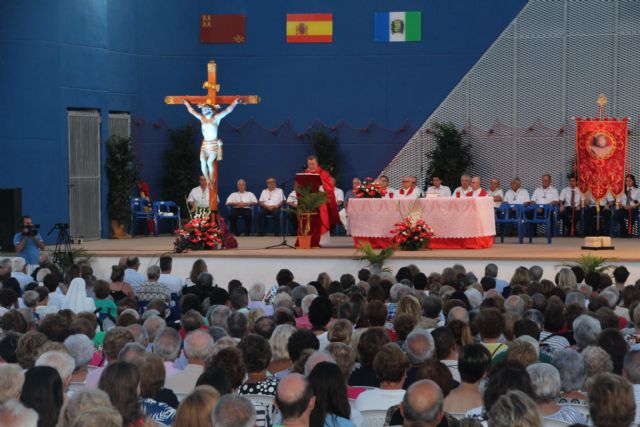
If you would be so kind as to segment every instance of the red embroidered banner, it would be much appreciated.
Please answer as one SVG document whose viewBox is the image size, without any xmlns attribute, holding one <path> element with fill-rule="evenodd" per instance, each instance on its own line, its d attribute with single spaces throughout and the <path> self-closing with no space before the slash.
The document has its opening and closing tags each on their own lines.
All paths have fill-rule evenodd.
<svg viewBox="0 0 640 427">
<path fill-rule="evenodd" d="M 624 190 L 626 155 L 627 133 L 628 119 L 586 119 L 576 118 L 576 150 L 578 177 L 578 186 L 582 192 L 590 191 L 593 198 L 597 200 L 604 198 L 610 190 L 613 195 L 620 195 Z"/>
</svg>

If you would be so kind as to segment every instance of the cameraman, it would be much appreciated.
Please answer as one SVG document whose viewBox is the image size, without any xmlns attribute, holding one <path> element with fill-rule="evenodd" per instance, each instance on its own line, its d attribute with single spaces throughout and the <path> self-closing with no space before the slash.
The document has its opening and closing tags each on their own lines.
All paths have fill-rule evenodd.
<svg viewBox="0 0 640 427">
<path fill-rule="evenodd" d="M 25 259 L 29 272 L 38 266 L 39 261 L 40 251 L 44 249 L 45 245 L 41 236 L 38 231 L 38 226 L 34 226 L 31 216 L 26 215 L 22 217 L 22 229 L 14 235 L 13 244 L 14 242 L 15 249 L 19 256 Z"/>
</svg>

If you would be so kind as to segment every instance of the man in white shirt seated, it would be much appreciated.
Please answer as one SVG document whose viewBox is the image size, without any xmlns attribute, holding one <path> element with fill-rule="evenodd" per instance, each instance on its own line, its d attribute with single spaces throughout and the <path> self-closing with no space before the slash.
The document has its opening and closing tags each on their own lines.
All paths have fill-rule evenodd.
<svg viewBox="0 0 640 427">
<path fill-rule="evenodd" d="M 258 235 L 264 236 L 265 232 L 265 223 L 267 215 L 271 215 L 273 219 L 273 223 L 274 235 L 280 235 L 280 224 L 281 208 L 284 203 L 284 195 L 282 189 L 276 187 L 276 179 L 272 177 L 267 178 L 267 188 L 262 191 L 258 202 L 260 207 L 257 220 Z"/>
<path fill-rule="evenodd" d="M 189 209 L 193 214 L 198 208 L 202 208 L 209 209 L 209 190 L 207 187 L 207 182 L 205 176 L 199 176 L 199 185 L 191 190 L 188 196 L 187 201 Z"/>
<path fill-rule="evenodd" d="M 545 210 L 541 207 L 536 207 L 531 205 L 552 205 L 556 206 L 559 205 L 559 192 L 555 187 L 551 185 L 551 177 L 548 173 L 542 176 L 542 186 L 535 189 L 530 200 L 526 214 L 527 218 L 533 219 L 534 215 L 541 216 Z M 535 235 L 536 225 L 532 225 L 534 233 Z"/>
<path fill-rule="evenodd" d="M 576 177 L 572 175 L 570 178 L 569 186 L 564 188 L 561 192 L 559 197 L 560 203 L 560 215 L 563 221 L 564 235 L 566 236 L 570 236 L 573 229 L 575 235 L 579 221 L 580 221 L 581 205 L 583 198 L 581 191 L 577 187 L 577 181 Z"/>
<path fill-rule="evenodd" d="M 551 185 L 551 177 L 548 173 L 542 176 L 542 186 L 535 189 L 532 195 L 531 199 L 530 204 L 543 205 L 559 205 L 559 192 L 555 187 Z"/>
<path fill-rule="evenodd" d="M 408 358 L 396 343 L 386 343 L 375 357 L 373 363 L 373 369 L 380 383 L 380 387 L 364 391 L 357 398 L 355 402 L 355 407 L 358 411 L 381 410 L 386 410 L 390 407 L 398 404 L 401 402 L 405 392 L 402 387 L 406 378 L 407 372 L 410 366 Z"/>
<path fill-rule="evenodd" d="M 124 282 L 129 284 L 133 289 L 133 290 L 137 292 L 142 284 L 147 281 L 147 277 L 143 274 L 138 272 L 140 266 L 140 262 L 138 257 L 132 256 L 126 257 L 126 266 L 124 278 Z"/>
<path fill-rule="evenodd" d="M 494 203 L 494 207 L 496 208 L 500 207 L 503 202 L 504 198 L 504 193 L 500 186 L 500 180 L 496 178 L 492 178 L 490 181 L 490 187 L 487 193 L 489 196 L 493 197 Z"/>
<path fill-rule="evenodd" d="M 611 229 L 611 224 L 612 208 L 615 203 L 615 199 L 611 192 L 608 192 L 606 196 L 597 202 L 591 195 L 584 195 L 585 206 L 584 209 L 584 220 L 585 236 L 594 236 L 599 235 L 606 236 L 610 235 Z M 596 202 L 599 206 L 599 213 L 596 207 Z M 596 223 L 597 220 L 599 224 Z"/>
<path fill-rule="evenodd" d="M 529 203 L 530 199 L 529 192 L 525 189 L 521 187 L 521 180 L 518 178 L 514 178 L 511 182 L 511 189 L 507 191 L 504 197 L 504 202 L 508 204 L 519 205 L 525 205 Z"/>
<path fill-rule="evenodd" d="M 342 209 L 344 205 L 344 194 L 343 190 L 342 190 L 336 186 L 336 182 L 334 177 L 332 180 L 334 187 L 334 193 L 338 210 Z"/>
<path fill-rule="evenodd" d="M 404 176 L 402 179 L 402 187 L 396 192 L 395 192 L 393 197 L 397 199 L 416 199 L 420 197 L 420 192 L 414 184 L 414 180 L 412 176 Z"/>
<path fill-rule="evenodd" d="M 386 191 L 384 198 L 393 198 L 397 190 L 389 186 L 389 178 L 385 175 L 381 175 L 378 180 L 380 187 Z"/>
<path fill-rule="evenodd" d="M 229 195 L 226 201 L 226 206 L 230 207 L 230 216 L 229 216 L 231 232 L 236 235 L 238 235 L 238 230 L 237 226 L 239 217 L 242 217 L 245 224 L 245 235 L 249 236 L 251 232 L 252 220 L 252 211 L 251 207 L 258 203 L 256 196 L 252 192 L 246 191 L 246 181 L 240 178 L 237 182 L 237 187 L 238 191 Z"/>
<path fill-rule="evenodd" d="M 441 178 L 437 176 L 433 176 L 432 181 L 433 186 L 429 186 L 426 193 L 428 197 L 451 197 L 451 191 L 449 187 L 442 184 Z"/>
<path fill-rule="evenodd" d="M 629 230 L 633 230 L 633 225 L 637 216 L 639 205 L 640 207 L 640 189 L 637 188 L 635 177 L 630 174 L 625 177 L 625 188 L 624 193 L 615 200 L 619 203 L 619 207 L 616 211 L 615 215 L 620 231 L 620 237 L 629 237 Z"/>
<path fill-rule="evenodd" d="M 287 212 L 287 219 L 289 223 L 289 230 L 288 234 L 292 236 L 297 235 L 298 224 L 297 217 L 295 210 L 294 210 L 297 206 L 297 194 L 295 189 L 287 196 L 286 203 L 291 210 Z"/>
<path fill-rule="evenodd" d="M 464 198 L 469 196 L 472 191 L 470 184 L 471 184 L 471 178 L 467 175 L 462 175 L 460 179 L 461 185 L 454 190 L 453 196 L 457 198 Z"/>
<path fill-rule="evenodd" d="M 158 282 L 166 286 L 170 290 L 172 294 L 180 294 L 183 286 L 183 280 L 171 274 L 172 268 L 172 256 L 165 255 L 160 257 L 159 262 L 161 273 Z"/>
<path fill-rule="evenodd" d="M 339 214 L 340 220 L 346 230 L 348 230 L 347 226 L 348 226 L 347 210 L 348 206 L 349 200 L 356 197 L 356 192 L 362 183 L 362 181 L 358 177 L 352 178 L 352 189 L 345 194 L 344 199 L 344 209 L 339 210 Z"/>
</svg>

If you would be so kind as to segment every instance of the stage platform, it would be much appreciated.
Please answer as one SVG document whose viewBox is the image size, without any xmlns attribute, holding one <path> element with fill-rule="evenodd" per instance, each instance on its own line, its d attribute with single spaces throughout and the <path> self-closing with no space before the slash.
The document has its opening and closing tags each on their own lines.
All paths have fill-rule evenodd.
<svg viewBox="0 0 640 427">
<path fill-rule="evenodd" d="M 269 236 L 265 237 L 238 237 L 239 248 L 233 250 L 211 251 L 197 251 L 184 254 L 174 254 L 174 274 L 180 277 L 186 277 L 194 260 L 201 258 L 206 261 L 210 271 L 220 285 L 224 286 L 232 279 L 240 279 L 245 285 L 257 281 L 270 285 L 274 283 L 277 271 L 282 268 L 290 268 L 298 282 L 304 283 L 315 279 L 320 272 L 326 272 L 336 279 L 343 273 L 354 274 L 367 264 L 354 260 L 357 254 L 350 237 L 332 237 L 329 246 L 312 250 L 281 249 L 265 249 L 280 242 L 281 238 Z M 411 263 L 416 264 L 424 273 L 437 272 L 454 263 L 461 263 L 481 278 L 487 262 L 495 262 L 499 267 L 499 276 L 508 280 L 518 266 L 541 265 L 545 271 L 544 278 L 553 279 L 560 264 L 577 259 L 581 254 L 590 253 L 605 257 L 613 264 L 624 264 L 631 272 L 631 279 L 640 278 L 640 239 L 614 239 L 615 250 L 592 251 L 582 250 L 583 238 L 556 238 L 550 246 L 544 238 L 536 238 L 533 243 L 518 244 L 516 238 L 507 238 L 504 243 L 497 242 L 492 248 L 475 250 L 434 250 L 414 252 L 396 251 L 388 266 L 394 270 Z M 121 256 L 134 255 L 141 258 L 141 272 L 148 266 L 157 263 L 160 255 L 172 253 L 174 237 L 169 236 L 154 237 L 137 237 L 132 239 L 85 241 L 81 246 L 94 256 L 93 265 L 98 277 L 109 277 L 111 267 Z M 289 237 L 288 242 L 293 245 L 296 237 Z"/>
</svg>

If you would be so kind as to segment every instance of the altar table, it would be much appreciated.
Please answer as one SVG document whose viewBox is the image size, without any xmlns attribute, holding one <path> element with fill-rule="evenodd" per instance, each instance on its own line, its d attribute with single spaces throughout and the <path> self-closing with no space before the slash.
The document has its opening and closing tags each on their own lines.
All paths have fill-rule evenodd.
<svg viewBox="0 0 640 427">
<path fill-rule="evenodd" d="M 473 249 L 488 248 L 493 245 L 495 233 L 495 225 L 494 202 L 492 197 L 462 198 L 447 197 L 449 198 L 426 198 L 418 199 L 417 209 L 422 208 L 422 217 L 433 230 L 435 236 L 431 238 L 430 246 L 433 249 Z M 403 220 L 414 206 L 416 200 L 382 199 L 358 199 L 352 198 L 348 202 L 347 208 L 349 231 L 357 248 L 362 241 L 369 241 L 375 249 L 391 246 L 393 234 L 391 232 L 395 224 Z"/>
</svg>

